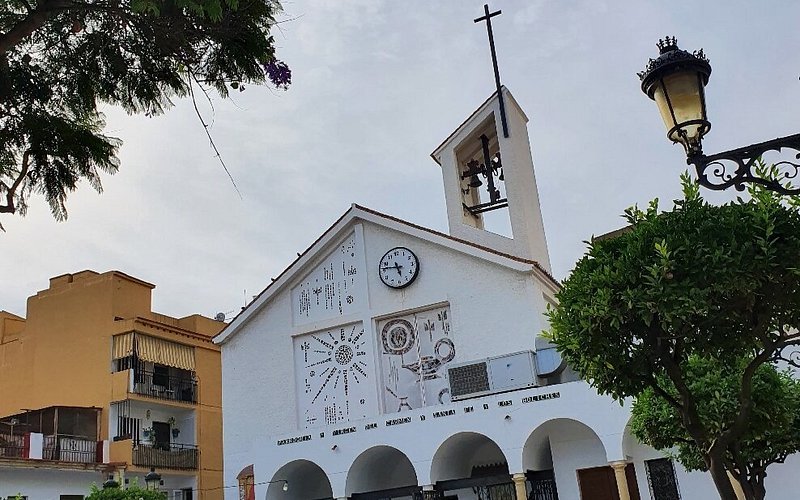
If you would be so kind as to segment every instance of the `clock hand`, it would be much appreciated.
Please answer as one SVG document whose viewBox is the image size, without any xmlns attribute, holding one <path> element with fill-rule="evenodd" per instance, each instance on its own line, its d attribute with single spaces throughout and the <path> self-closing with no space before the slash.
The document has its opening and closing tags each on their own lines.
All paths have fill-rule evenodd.
<svg viewBox="0 0 800 500">
<path fill-rule="evenodd" d="M 395 266 L 383 267 L 382 267 L 379 269 L 384 270 L 393 269 L 401 268 L 404 266 L 400 266 L 396 264 Z"/>
<path fill-rule="evenodd" d="M 400 269 L 403 267 L 398 264 L 400 263 L 395 262 L 395 267 L 398 273 L 398 274 L 402 276 L 402 273 Z"/>
</svg>

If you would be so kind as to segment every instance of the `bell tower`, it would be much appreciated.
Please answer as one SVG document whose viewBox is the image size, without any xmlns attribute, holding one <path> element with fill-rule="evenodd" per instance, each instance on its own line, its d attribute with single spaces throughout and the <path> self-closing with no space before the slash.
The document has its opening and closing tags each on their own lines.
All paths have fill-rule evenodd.
<svg viewBox="0 0 800 500">
<path fill-rule="evenodd" d="M 528 119 L 508 89 L 502 86 L 485 102 L 431 154 L 442 170 L 450 234 L 455 237 L 519 257 L 536 261 L 547 270 L 551 269 L 527 129 Z M 485 216 L 493 211 L 507 211 L 511 232 L 510 237 L 487 230 Z"/>
</svg>

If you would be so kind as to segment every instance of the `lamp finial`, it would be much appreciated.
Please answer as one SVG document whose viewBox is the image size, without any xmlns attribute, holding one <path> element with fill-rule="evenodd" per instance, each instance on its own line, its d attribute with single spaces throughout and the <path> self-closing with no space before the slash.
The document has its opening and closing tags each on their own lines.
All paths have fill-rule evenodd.
<svg viewBox="0 0 800 500">
<path fill-rule="evenodd" d="M 678 38 L 674 37 L 667 36 L 663 39 L 659 39 L 656 45 L 660 52 L 660 55 L 671 51 L 678 50 L 677 39 Z"/>
</svg>

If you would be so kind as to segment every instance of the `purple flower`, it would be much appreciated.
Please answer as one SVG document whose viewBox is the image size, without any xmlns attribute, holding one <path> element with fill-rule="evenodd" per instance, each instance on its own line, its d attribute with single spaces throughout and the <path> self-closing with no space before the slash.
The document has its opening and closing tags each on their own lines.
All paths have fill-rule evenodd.
<svg viewBox="0 0 800 500">
<path fill-rule="evenodd" d="M 270 81 L 279 89 L 286 90 L 291 83 L 291 70 L 285 62 L 275 59 L 265 64 L 264 68 Z"/>
</svg>

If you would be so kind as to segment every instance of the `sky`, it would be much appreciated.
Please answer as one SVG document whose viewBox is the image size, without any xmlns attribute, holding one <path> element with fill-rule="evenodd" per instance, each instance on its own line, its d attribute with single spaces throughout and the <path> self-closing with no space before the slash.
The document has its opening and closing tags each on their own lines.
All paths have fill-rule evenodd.
<svg viewBox="0 0 800 500">
<path fill-rule="evenodd" d="M 123 140 L 118 174 L 104 177 L 101 196 L 85 184 L 67 198 L 68 221 L 55 222 L 44 199 L 33 197 L 26 217 L 0 215 L 6 233 L 0 233 L 0 308 L 25 316 L 26 298 L 47 287 L 49 277 L 87 269 L 98 271 L 118 270 L 155 284 L 153 309 L 172 316 L 234 314 L 355 202 L 439 231 L 447 231 L 441 170 L 428 154 L 495 90 L 485 27 L 472 22 L 483 13 L 483 1 L 300 0 L 283 2 L 284 14 L 274 32 L 279 56 L 293 68 L 293 83 L 288 91 L 253 86 L 202 110 L 213 124 L 211 132 L 238 187 L 239 194 L 216 159 L 189 101 L 180 101 L 165 115 L 149 119 L 106 107 L 107 133 Z M 704 49 L 714 68 L 706 92 L 712 130 L 703 143 L 708 154 L 799 132 L 800 98 L 799 1 L 764 1 L 494 0 L 490 7 L 503 13 L 493 21 L 501 78 L 530 118 L 528 127 L 553 271 L 558 279 L 566 278 L 591 237 L 623 226 L 622 210 L 658 197 L 665 208 L 680 195 L 679 174 L 687 168 L 682 148 L 669 142 L 654 103 L 642 94 L 636 74 L 657 53 L 656 40 L 673 34 L 682 49 Z M 708 198 L 722 203 L 736 193 L 710 193 Z M 398 192 L 397 183 L 414 187 Z"/>
</svg>

